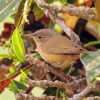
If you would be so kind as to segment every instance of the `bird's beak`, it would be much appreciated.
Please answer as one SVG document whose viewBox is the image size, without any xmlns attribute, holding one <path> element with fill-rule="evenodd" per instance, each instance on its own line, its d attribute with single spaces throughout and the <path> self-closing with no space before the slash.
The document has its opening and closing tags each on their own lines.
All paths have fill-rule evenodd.
<svg viewBox="0 0 100 100">
<path fill-rule="evenodd" d="M 33 37 L 37 36 L 37 33 L 35 31 L 32 35 Z"/>
</svg>

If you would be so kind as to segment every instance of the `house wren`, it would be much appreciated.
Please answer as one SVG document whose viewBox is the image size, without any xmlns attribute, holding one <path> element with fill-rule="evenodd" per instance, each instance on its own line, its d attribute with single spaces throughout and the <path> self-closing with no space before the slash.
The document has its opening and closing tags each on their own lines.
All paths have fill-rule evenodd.
<svg viewBox="0 0 100 100">
<path fill-rule="evenodd" d="M 80 46 L 72 42 L 71 41 L 70 39 L 62 35 L 61 35 L 55 31 L 54 31 L 50 29 L 42 29 L 40 30 L 39 30 L 35 32 L 31 35 L 31 39 L 32 37 L 36 43 L 36 47 L 37 45 L 36 49 L 42 58 L 46 61 L 52 65 L 56 67 L 64 68 L 72 64 L 79 58 L 79 54 L 85 50 Z"/>
</svg>

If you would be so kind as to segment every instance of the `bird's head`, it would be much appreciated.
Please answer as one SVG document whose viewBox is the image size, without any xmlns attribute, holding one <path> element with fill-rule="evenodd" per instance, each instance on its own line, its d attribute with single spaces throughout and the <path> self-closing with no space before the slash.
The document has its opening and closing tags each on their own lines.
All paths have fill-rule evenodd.
<svg viewBox="0 0 100 100">
<path fill-rule="evenodd" d="M 50 29 L 42 29 L 40 30 L 39 30 L 33 33 L 32 35 L 37 45 L 38 44 L 42 44 L 46 42 L 47 40 L 48 42 L 48 38 L 49 39 L 53 36 L 57 34 L 58 33 Z"/>
</svg>

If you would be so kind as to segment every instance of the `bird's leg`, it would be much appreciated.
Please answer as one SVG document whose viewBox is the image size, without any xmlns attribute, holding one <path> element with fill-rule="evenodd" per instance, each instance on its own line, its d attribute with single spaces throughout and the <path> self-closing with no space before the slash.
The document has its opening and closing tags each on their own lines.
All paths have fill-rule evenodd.
<svg viewBox="0 0 100 100">
<path fill-rule="evenodd" d="M 72 73 L 73 68 L 73 64 L 72 64 L 67 74 L 68 75 L 70 75 L 71 71 Z"/>
</svg>

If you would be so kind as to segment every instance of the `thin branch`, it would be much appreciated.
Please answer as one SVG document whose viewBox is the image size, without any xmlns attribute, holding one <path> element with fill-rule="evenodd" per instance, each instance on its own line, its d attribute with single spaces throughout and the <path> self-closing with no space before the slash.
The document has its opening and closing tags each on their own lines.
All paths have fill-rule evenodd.
<svg viewBox="0 0 100 100">
<path fill-rule="evenodd" d="M 60 82 L 60 81 L 58 81 L 57 80 L 53 82 L 53 81 L 47 81 L 47 80 L 39 80 L 40 81 L 30 80 L 29 78 L 28 83 L 30 87 L 28 89 L 28 91 L 31 90 L 33 87 L 35 87 L 35 86 L 40 86 L 40 87 L 58 87 L 58 88 L 63 88 L 68 91 L 66 92 L 67 94 L 70 95 L 70 96 L 74 94 L 73 91 L 77 91 L 79 89 L 82 88 L 80 92 L 85 88 L 82 88 L 82 86 L 80 86 L 84 84 L 84 87 L 87 85 L 85 83 L 86 83 L 86 79 L 85 78 L 82 79 L 81 80 L 79 79 L 77 82 L 65 83 L 65 82 Z M 30 88 L 31 87 L 31 88 Z M 79 91 L 78 91 L 79 92 Z M 26 93 L 26 92 L 25 92 Z"/>
<path fill-rule="evenodd" d="M 91 89 L 93 89 L 91 85 L 88 86 L 80 93 L 73 96 L 72 98 L 68 99 L 69 100 L 82 100 L 84 96 L 85 96 L 93 90 Z"/>
<path fill-rule="evenodd" d="M 84 83 L 86 86 L 85 82 L 86 84 L 86 78 L 81 79 L 77 80 L 75 80 L 75 78 L 73 76 L 67 75 L 60 71 L 59 71 L 46 62 L 44 61 L 42 61 L 38 59 L 33 58 L 35 59 L 31 58 L 30 57 L 32 56 L 29 56 L 29 60 L 27 61 L 31 61 L 30 62 L 33 66 L 34 67 L 44 68 L 48 73 L 48 70 L 52 73 L 60 78 L 64 81 L 65 81 L 66 85 L 68 82 L 68 85 L 72 87 L 74 91 L 75 90 L 79 89 L 80 85 L 80 84 Z M 69 84 L 70 82 L 70 85 Z"/>
<path fill-rule="evenodd" d="M 70 84 L 58 81 L 53 82 L 53 81 L 42 80 L 38 81 L 33 80 L 29 80 L 28 82 L 30 87 L 40 86 L 41 87 L 53 87 L 62 88 L 66 90 L 67 94 L 72 96 L 73 95 L 74 95 L 73 89 Z"/>
<path fill-rule="evenodd" d="M 48 10 L 48 13 L 47 13 L 53 21 L 59 25 L 63 30 L 70 38 L 72 42 L 79 44 L 80 44 L 80 39 L 78 35 L 77 35 L 68 27 L 67 26 L 64 20 L 64 19 L 61 18 L 56 15 L 57 14 L 52 13 L 52 11 L 50 10 Z"/>
<path fill-rule="evenodd" d="M 87 82 L 85 76 L 84 78 L 76 80 L 77 79 L 73 80 L 75 81 L 70 83 L 71 87 L 73 87 L 73 90 L 77 92 L 78 93 L 84 90 L 84 89 L 87 85 Z"/>
<path fill-rule="evenodd" d="M 97 96 L 93 97 L 87 97 L 87 99 L 85 100 L 100 100 L 100 96 Z"/>
<path fill-rule="evenodd" d="M 28 94 L 18 93 L 20 94 L 16 94 L 16 100 L 62 100 L 62 98 L 58 98 L 54 96 L 49 96 L 43 95 L 45 96 L 36 97 L 32 95 Z"/>
<path fill-rule="evenodd" d="M 66 6 L 60 6 L 53 4 L 48 4 L 44 3 L 43 5 L 43 2 L 40 6 L 46 9 L 48 9 L 61 13 L 67 13 L 73 16 L 75 16 L 88 20 L 93 20 L 98 21 L 98 19 L 95 13 L 94 12 L 93 8 L 85 7 L 75 7 L 74 5 L 70 4 L 69 4 Z"/>
<path fill-rule="evenodd" d="M 64 80 L 66 82 L 72 81 L 73 79 L 73 77 L 69 75 L 64 74 L 63 72 L 59 71 L 55 68 L 51 66 L 51 65 L 44 61 L 42 61 L 38 59 L 32 57 L 31 59 L 31 55 L 28 55 L 28 60 L 30 63 L 31 64 L 36 67 L 42 68 L 46 68 L 44 69 L 48 71 L 49 69 L 50 72 Z"/>
<path fill-rule="evenodd" d="M 75 43 L 80 44 L 80 40 L 79 36 L 74 33 L 69 27 L 67 27 L 65 22 L 64 19 L 62 19 L 56 15 L 56 12 L 54 10 L 45 8 L 42 9 L 41 6 L 41 5 L 45 4 L 45 1 L 43 0 L 35 0 L 35 1 L 37 4 L 43 11 L 43 12 L 51 18 L 51 20 L 58 24 L 69 37 L 71 40 L 72 41 Z"/>
<path fill-rule="evenodd" d="M 99 93 L 100 89 L 100 81 L 95 81 L 95 82 L 88 84 L 88 85 L 83 91 L 78 94 L 74 95 L 73 97 L 68 99 L 69 100 L 82 100 L 83 98 L 84 97 L 88 94 L 93 91 L 98 91 Z M 97 98 L 97 100 L 98 100 L 98 99 Z"/>
</svg>

